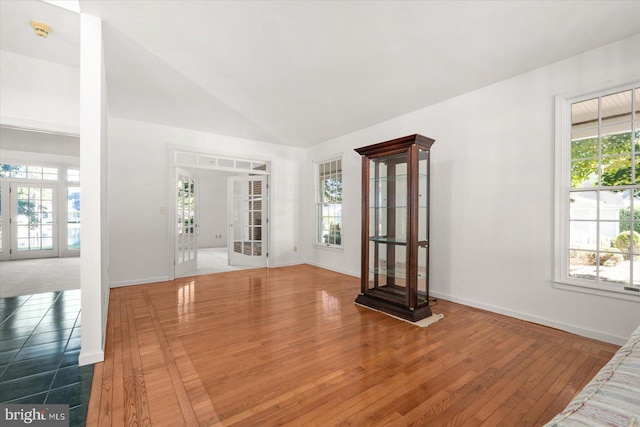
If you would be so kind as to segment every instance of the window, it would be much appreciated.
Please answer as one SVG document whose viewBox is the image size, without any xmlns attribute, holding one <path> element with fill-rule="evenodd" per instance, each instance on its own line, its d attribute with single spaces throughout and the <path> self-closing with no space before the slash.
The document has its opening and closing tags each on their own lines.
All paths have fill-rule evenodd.
<svg viewBox="0 0 640 427">
<path fill-rule="evenodd" d="M 25 258 L 32 251 L 50 250 L 62 256 L 77 255 L 80 249 L 80 169 L 76 166 L 69 166 L 61 164 L 34 165 L 19 160 L 0 163 L 0 181 L 4 195 L 0 194 L 3 203 L 0 207 L 0 224 L 4 218 L 4 223 L 0 225 L 0 259 L 8 259 L 22 252 Z M 28 257 L 40 255 L 34 253 Z M 64 201 L 66 193 L 66 208 Z M 66 232 L 67 238 L 63 238 Z M 9 196 L 11 190 L 13 195 Z"/>
<path fill-rule="evenodd" d="M 80 230 L 81 232 L 80 223 L 81 223 L 80 216 L 80 187 L 67 187 L 67 249 L 72 250 L 80 250 Z"/>
<path fill-rule="evenodd" d="M 316 228 L 316 243 L 328 246 L 341 246 L 342 192 L 342 159 L 334 159 L 332 160 L 316 164 L 317 189 Z"/>
<path fill-rule="evenodd" d="M 31 166 L 7 164 L 0 164 L 0 177 L 25 179 L 46 180 L 58 180 L 58 168 L 35 166 Z"/>
<path fill-rule="evenodd" d="M 557 99 L 557 118 L 560 125 L 556 155 L 556 258 L 555 281 L 561 283 L 636 295 L 640 294 L 640 88 L 636 84 L 600 93 L 569 99 Z"/>
<path fill-rule="evenodd" d="M 70 182 L 79 182 L 80 180 L 80 173 L 79 169 L 69 168 L 67 170 L 67 181 Z"/>
<path fill-rule="evenodd" d="M 16 187 L 16 191 L 17 213 L 15 220 L 16 224 L 17 246 L 18 251 L 53 250 L 54 216 L 54 189 L 50 186 L 42 186 L 38 184 L 24 184 Z"/>
</svg>

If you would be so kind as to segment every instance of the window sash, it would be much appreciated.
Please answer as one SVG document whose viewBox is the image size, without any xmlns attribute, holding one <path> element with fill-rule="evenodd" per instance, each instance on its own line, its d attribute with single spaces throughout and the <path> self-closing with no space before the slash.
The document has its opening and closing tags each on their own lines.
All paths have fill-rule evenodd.
<svg viewBox="0 0 640 427">
<path fill-rule="evenodd" d="M 575 97 L 556 97 L 556 129 L 555 170 L 556 178 L 555 189 L 554 282 L 564 289 L 575 287 L 581 287 L 599 294 L 603 291 L 607 293 L 613 292 L 624 299 L 640 299 L 640 294 L 634 290 L 640 288 L 640 267 L 633 266 L 633 254 L 630 259 L 629 283 L 618 283 L 602 274 L 607 269 L 600 265 L 603 259 L 621 255 L 622 251 L 607 241 L 602 245 L 601 229 L 615 227 L 634 229 L 638 223 L 631 212 L 640 212 L 640 180 L 637 161 L 640 156 L 639 144 L 640 130 L 638 112 L 640 100 L 639 83 L 631 84 Z M 602 146 L 603 138 L 614 125 L 621 129 L 621 123 L 627 126 L 631 134 L 631 144 L 626 154 L 630 159 L 630 182 L 618 181 L 627 185 L 608 185 L 603 180 L 602 165 L 614 158 L 616 154 L 603 153 Z M 591 116 L 587 125 L 581 124 L 583 141 L 590 133 L 597 136 L 597 155 L 572 158 L 572 131 L 572 109 L 574 105 L 593 99 L 598 103 L 597 121 Z M 595 257 L 595 278 L 585 278 L 570 272 L 570 250 L 577 248 L 571 247 L 572 229 L 577 225 L 584 227 L 596 227 L 590 236 L 595 236 L 596 243 L 591 242 L 593 250 L 583 249 L 591 258 Z M 601 217 L 600 212 L 606 191 L 627 191 L 631 195 L 628 208 L 630 212 L 628 224 L 620 218 Z M 603 120 L 602 115 L 602 99 L 631 89 L 631 114 L 621 115 Z M 582 219 L 570 218 L 571 200 L 587 192 L 592 192 L 596 195 L 594 209 L 595 217 Z M 597 179 L 592 180 L 583 186 L 576 186 L 572 181 L 572 167 L 575 160 L 589 160 L 597 162 Z M 634 248 L 634 239 L 630 239 L 629 250 L 631 254 L 639 252 L 640 247 Z"/>
<path fill-rule="evenodd" d="M 316 229 L 315 244 L 332 247 L 342 247 L 342 158 L 334 158 L 329 160 L 315 163 L 316 201 Z"/>
</svg>

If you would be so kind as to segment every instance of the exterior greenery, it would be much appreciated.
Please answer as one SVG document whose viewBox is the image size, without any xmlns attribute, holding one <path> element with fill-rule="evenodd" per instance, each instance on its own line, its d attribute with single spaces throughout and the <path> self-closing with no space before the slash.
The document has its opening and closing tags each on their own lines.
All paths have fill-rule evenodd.
<svg viewBox="0 0 640 427">
<path fill-rule="evenodd" d="M 631 246 L 630 231 L 626 231 L 619 234 L 616 239 L 614 244 L 616 248 L 625 253 L 625 259 L 628 259 L 628 255 L 631 251 Z M 640 253 L 640 234 L 634 231 L 633 234 L 633 253 Z"/>
<path fill-rule="evenodd" d="M 620 231 L 624 231 L 628 232 L 630 228 L 630 222 L 631 216 L 629 207 L 626 209 L 621 209 L 619 213 L 620 225 Z M 634 224 L 633 228 L 635 232 L 640 233 L 640 209 L 636 209 L 633 216 Z"/>
<path fill-rule="evenodd" d="M 631 144 L 631 132 L 601 136 L 602 176 L 602 186 L 609 186 L 632 185 Z M 598 138 L 594 137 L 572 141 L 571 146 L 572 169 L 571 174 L 572 187 L 576 188 L 581 187 L 584 182 L 589 180 L 592 176 L 598 172 Z M 636 155 L 636 170 L 640 169 L 640 155 Z M 640 152 L 640 144 L 636 142 L 635 150 Z M 636 141 L 640 140 L 640 132 L 636 132 Z"/>
</svg>

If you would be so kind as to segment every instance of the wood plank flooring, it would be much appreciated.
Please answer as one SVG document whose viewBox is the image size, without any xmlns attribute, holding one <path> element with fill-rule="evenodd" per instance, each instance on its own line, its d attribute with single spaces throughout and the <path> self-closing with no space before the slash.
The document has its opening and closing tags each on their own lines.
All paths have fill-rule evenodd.
<svg viewBox="0 0 640 427">
<path fill-rule="evenodd" d="M 353 304 L 360 286 L 357 278 L 306 265 L 270 269 L 257 269 L 180 279 L 170 282 L 111 289 L 104 363 L 96 364 L 87 420 L 89 426 L 151 425 L 155 426 L 204 425 L 243 426 L 285 425 L 290 426 L 374 425 L 385 426 L 429 425 L 510 426 L 540 425 L 553 418 L 614 354 L 618 347 L 530 323 L 441 300 L 431 310 L 445 315 L 444 319 L 424 329 Z"/>
</svg>

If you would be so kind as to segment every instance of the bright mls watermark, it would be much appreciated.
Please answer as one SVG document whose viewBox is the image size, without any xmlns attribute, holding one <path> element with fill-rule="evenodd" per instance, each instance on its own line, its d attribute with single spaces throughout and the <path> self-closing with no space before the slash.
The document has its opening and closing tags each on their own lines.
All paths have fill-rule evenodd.
<svg viewBox="0 0 640 427">
<path fill-rule="evenodd" d="M 47 427 L 69 427 L 69 404 L 36 405 L 22 404 L 0 404 L 0 427 L 9 426 L 22 426 L 27 425 Z"/>
</svg>

